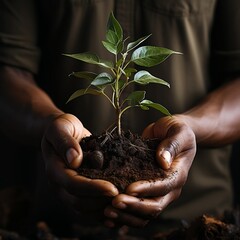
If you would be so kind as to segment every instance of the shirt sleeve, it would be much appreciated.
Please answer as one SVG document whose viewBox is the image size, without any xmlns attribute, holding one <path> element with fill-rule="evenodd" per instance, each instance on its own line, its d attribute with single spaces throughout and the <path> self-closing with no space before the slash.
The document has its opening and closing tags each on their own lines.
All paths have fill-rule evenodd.
<svg viewBox="0 0 240 240">
<path fill-rule="evenodd" d="M 14 0 L 0 0 L 0 63 L 9 65 L 27 70 L 33 73 L 37 73 L 38 69 L 39 57 L 39 50 L 37 46 L 37 10 L 35 5 L 35 1 L 31 0 L 16 1 Z"/>
<path fill-rule="evenodd" d="M 229 76 L 240 73 L 240 33 L 239 29 L 240 17 L 240 4 L 239 0 L 218 0 L 217 2 L 215 18 L 213 28 L 212 40 L 212 44 L 214 64 L 214 70 L 217 76 Z"/>
</svg>

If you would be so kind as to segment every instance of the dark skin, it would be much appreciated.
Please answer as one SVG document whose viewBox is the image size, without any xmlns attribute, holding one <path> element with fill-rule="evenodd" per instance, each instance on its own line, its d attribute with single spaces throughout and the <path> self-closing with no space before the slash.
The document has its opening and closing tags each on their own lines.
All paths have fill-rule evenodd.
<svg viewBox="0 0 240 240">
<path fill-rule="evenodd" d="M 0 71 L 1 78 L 0 85 L 0 108 L 2 112 L 0 118 L 2 131 L 11 138 L 16 140 L 21 139 L 21 141 L 40 148 L 42 146 L 46 169 L 50 184 L 52 185 L 55 192 L 66 204 L 70 206 L 79 213 L 85 213 L 92 212 L 94 218 L 103 215 L 103 210 L 110 198 L 118 194 L 117 188 L 109 182 L 98 180 L 91 180 L 77 175 L 77 172 L 73 169 L 81 164 L 82 156 L 82 152 L 78 142 L 84 137 L 90 134 L 88 130 L 84 128 L 81 122 L 73 115 L 64 113 L 54 105 L 49 96 L 35 84 L 33 76 L 28 72 L 7 66 L 1 66 Z M 14 136 L 11 136 L 12 132 L 14 132 Z"/>
<path fill-rule="evenodd" d="M 141 181 L 133 183 L 128 187 L 125 194 L 120 194 L 113 199 L 112 206 L 107 207 L 105 210 L 105 215 L 110 218 L 105 222 L 107 226 L 112 227 L 120 223 L 124 223 L 136 227 L 144 227 L 152 218 L 156 218 L 170 203 L 178 198 L 181 192 L 181 190 L 187 179 L 189 169 L 190 169 L 196 150 L 196 145 L 195 136 L 191 128 L 179 117 L 174 116 L 172 117 L 166 117 L 150 125 L 144 130 L 143 135 L 146 138 L 153 138 L 157 137 L 162 140 L 158 147 L 156 155 L 158 163 L 165 169 L 174 173 L 164 180 L 154 181 L 155 182 Z"/>
<path fill-rule="evenodd" d="M 1 80 L 0 85 L 0 111 L 1 130 L 14 139 L 22 139 L 28 144 L 42 147 L 43 155 L 50 184 L 54 187 L 56 194 L 60 196 L 63 201 L 81 214 L 89 213 L 92 218 L 105 214 L 105 224 L 110 227 L 118 225 L 125 225 L 141 227 L 147 224 L 149 220 L 158 216 L 170 203 L 178 198 L 183 187 L 196 152 L 196 145 L 207 147 L 221 146 L 235 141 L 240 138 L 240 127 L 239 123 L 240 115 L 239 105 L 240 101 L 240 79 L 238 78 L 208 95 L 202 103 L 187 112 L 171 117 L 165 117 L 150 125 L 142 132 L 145 138 L 157 137 L 161 139 L 156 155 L 157 160 L 163 168 L 177 173 L 172 177 L 163 181 L 147 182 L 142 181 L 131 184 L 127 189 L 125 194 L 120 194 L 114 185 L 109 182 L 101 180 L 93 180 L 77 175 L 75 169 L 82 164 L 82 151 L 78 143 L 82 138 L 90 133 L 75 116 L 63 112 L 55 106 L 50 97 L 35 84 L 34 77 L 29 72 L 3 65 L 0 69 Z M 10 135 L 14 130 L 14 136 Z"/>
<path fill-rule="evenodd" d="M 173 178 L 167 179 L 162 182 L 157 181 L 153 183 L 145 182 L 137 182 L 130 185 L 127 189 L 125 194 L 121 194 L 115 197 L 112 202 L 112 206 L 105 208 L 105 215 L 109 218 L 106 222 L 106 225 L 112 227 L 121 223 L 137 227 L 146 225 L 151 219 L 157 217 L 170 203 L 178 198 L 186 180 L 196 151 L 196 144 L 200 147 L 219 147 L 234 142 L 240 138 L 240 127 L 239 123 L 240 115 L 240 110 L 239 106 L 240 100 L 239 88 L 240 86 L 240 78 L 237 78 L 208 95 L 199 105 L 182 114 L 162 118 L 148 126 L 143 132 L 143 136 L 147 138 L 157 137 L 162 139 L 156 154 L 156 159 L 163 168 L 177 173 Z"/>
</svg>

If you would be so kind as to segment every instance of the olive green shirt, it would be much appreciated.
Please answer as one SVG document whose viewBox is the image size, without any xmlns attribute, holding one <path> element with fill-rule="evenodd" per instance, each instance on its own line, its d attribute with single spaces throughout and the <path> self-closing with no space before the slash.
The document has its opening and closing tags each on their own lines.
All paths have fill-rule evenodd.
<svg viewBox="0 0 240 240">
<path fill-rule="evenodd" d="M 75 90 L 88 86 L 88 81 L 69 78 L 69 73 L 82 70 L 101 71 L 97 66 L 91 66 L 63 56 L 62 53 L 75 53 L 88 51 L 97 53 L 101 58 L 112 58 L 111 54 L 107 53 L 101 42 L 105 37 L 105 31 L 109 14 L 112 10 L 124 29 L 125 37 L 129 36 L 131 41 L 152 33 L 146 44 L 160 46 L 172 49 L 184 54 L 172 56 L 159 66 L 147 70 L 154 75 L 167 81 L 172 85 L 170 89 L 153 85 L 147 86 L 147 99 L 160 103 L 167 107 L 172 114 L 183 112 L 196 104 L 212 89 L 219 86 L 225 78 L 240 71 L 240 34 L 239 29 L 240 15 L 238 11 L 240 5 L 239 0 L 118 0 L 50 0 L 32 1 L 28 0 L 20 1 L 0 0 L 0 63 L 25 69 L 35 74 L 37 83 L 49 94 L 57 105 L 65 111 L 75 114 L 91 132 L 99 133 L 103 131 L 111 124 L 114 117 L 114 113 L 110 105 L 104 98 L 84 96 L 65 105 L 68 98 Z M 179 219 L 191 219 L 203 213 L 215 214 L 231 207 L 232 201 L 232 190 L 229 166 L 230 147 L 206 149 L 199 148 L 190 172 L 188 180 L 179 199 L 172 204 L 159 217 L 166 220 Z M 124 115 L 123 124 L 124 128 L 139 133 L 150 123 L 161 117 L 160 113 L 154 110 L 142 111 L 136 108 L 130 111 Z"/>
</svg>

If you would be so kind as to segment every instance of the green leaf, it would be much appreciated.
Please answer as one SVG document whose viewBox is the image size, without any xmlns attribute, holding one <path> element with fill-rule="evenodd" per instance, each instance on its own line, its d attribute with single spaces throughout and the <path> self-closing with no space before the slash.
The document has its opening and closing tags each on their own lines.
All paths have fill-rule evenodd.
<svg viewBox="0 0 240 240">
<path fill-rule="evenodd" d="M 112 62 L 100 59 L 96 54 L 88 52 L 84 52 L 86 53 L 69 54 L 63 54 L 64 56 L 71 57 L 71 58 L 79 60 L 87 63 L 100 65 L 101 66 L 103 67 L 112 69 L 113 68 L 113 64 Z"/>
<path fill-rule="evenodd" d="M 113 83 L 114 81 L 113 77 L 110 74 L 106 73 L 100 73 L 91 83 L 91 85 L 96 86 L 103 86 Z"/>
<path fill-rule="evenodd" d="M 114 45 L 115 44 L 106 41 L 102 41 L 103 46 L 110 52 L 114 54 L 117 54 L 122 51 L 123 47 L 123 43 L 122 41 Z"/>
<path fill-rule="evenodd" d="M 123 58 L 120 58 L 116 63 L 116 67 L 118 67 L 122 64 L 123 60 Z"/>
<path fill-rule="evenodd" d="M 116 54 L 120 53 L 123 49 L 123 31 L 121 26 L 114 16 L 112 12 L 109 17 L 108 22 L 106 36 L 106 41 L 102 41 L 104 47 L 110 52 L 116 55 Z"/>
<path fill-rule="evenodd" d="M 149 67 L 151 67 L 159 64 L 168 58 L 170 55 L 175 54 L 181 54 L 178 52 L 176 52 L 169 49 L 160 47 L 152 46 L 142 46 L 144 47 L 140 47 L 133 52 L 131 59 L 131 61 L 140 66 Z"/>
<path fill-rule="evenodd" d="M 115 44 L 119 41 L 118 38 L 117 34 L 113 30 L 109 29 L 106 34 L 106 40 L 110 43 Z"/>
<path fill-rule="evenodd" d="M 134 68 L 127 68 L 124 70 L 124 74 L 125 72 L 126 77 L 130 77 L 132 73 L 133 73 L 138 71 Z"/>
<path fill-rule="evenodd" d="M 122 28 L 120 24 L 114 16 L 115 15 L 111 12 L 108 20 L 107 29 L 107 35 L 109 31 L 113 31 L 116 35 L 117 37 L 117 41 L 114 43 L 117 43 L 121 41 L 122 41 L 123 37 L 123 32 Z"/>
<path fill-rule="evenodd" d="M 110 52 L 114 54 L 117 54 L 118 50 L 117 51 L 117 46 L 114 44 L 109 42 L 103 41 L 102 42 L 103 46 Z"/>
<path fill-rule="evenodd" d="M 101 95 L 102 93 L 102 92 L 96 89 L 90 88 L 86 89 L 80 89 L 74 92 L 70 97 L 67 102 L 67 103 L 73 100 L 74 99 L 87 94 L 96 95 Z"/>
<path fill-rule="evenodd" d="M 132 50 L 138 46 L 148 38 L 152 35 L 150 34 L 137 40 L 133 42 L 130 42 L 127 46 L 127 52 L 131 51 Z"/>
<path fill-rule="evenodd" d="M 123 41 L 119 41 L 117 45 L 117 53 L 118 53 L 122 52 L 123 48 L 124 44 L 123 46 Z"/>
<path fill-rule="evenodd" d="M 98 75 L 95 73 L 86 71 L 82 71 L 80 72 L 74 72 L 69 75 L 69 76 L 73 76 L 79 78 L 90 80 L 92 80 Z"/>
<path fill-rule="evenodd" d="M 155 103 L 149 100 L 146 99 L 140 102 L 140 107 L 144 110 L 148 110 L 149 108 L 153 108 L 157 110 L 166 115 L 171 116 L 170 112 L 163 106 L 161 104 Z"/>
<path fill-rule="evenodd" d="M 144 85 L 151 83 L 153 83 L 165 85 L 169 87 L 170 87 L 170 84 L 165 81 L 150 74 L 148 71 L 143 70 L 138 72 L 134 75 L 134 79 L 133 81 L 139 84 Z"/>
<path fill-rule="evenodd" d="M 144 110 L 149 110 L 149 107 L 148 107 L 144 105 L 140 105 L 141 109 Z"/>
<path fill-rule="evenodd" d="M 146 92 L 144 91 L 135 91 L 131 93 L 130 93 L 128 97 L 127 96 L 126 100 L 129 101 L 131 106 L 135 106 L 140 104 L 143 100 L 145 98 Z"/>
</svg>

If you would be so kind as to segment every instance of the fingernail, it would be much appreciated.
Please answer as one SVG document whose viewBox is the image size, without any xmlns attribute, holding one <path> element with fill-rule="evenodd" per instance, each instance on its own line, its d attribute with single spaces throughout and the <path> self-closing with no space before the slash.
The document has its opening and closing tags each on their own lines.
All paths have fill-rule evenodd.
<svg viewBox="0 0 240 240">
<path fill-rule="evenodd" d="M 71 162 L 79 156 L 78 152 L 73 148 L 71 148 L 67 150 L 66 155 L 67 160 L 70 165 L 71 163 Z"/>
<path fill-rule="evenodd" d="M 120 193 L 118 192 L 117 188 L 113 188 L 112 191 L 108 191 L 103 193 L 104 196 L 113 197 L 114 197 Z"/>
<path fill-rule="evenodd" d="M 162 156 L 168 165 L 169 167 L 171 163 L 171 153 L 168 151 L 164 150 L 161 155 L 162 155 Z"/>
</svg>

